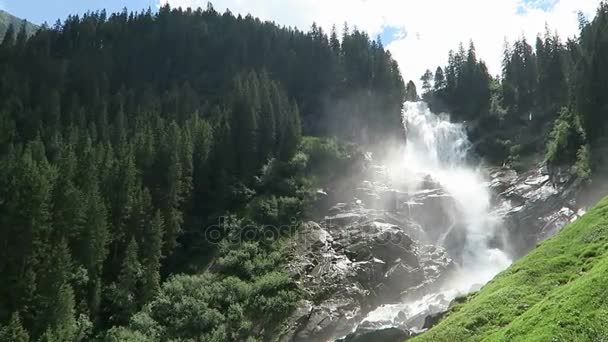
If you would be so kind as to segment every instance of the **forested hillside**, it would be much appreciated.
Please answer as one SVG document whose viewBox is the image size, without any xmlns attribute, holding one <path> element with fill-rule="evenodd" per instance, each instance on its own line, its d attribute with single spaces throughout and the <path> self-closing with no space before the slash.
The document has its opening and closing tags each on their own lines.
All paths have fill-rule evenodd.
<svg viewBox="0 0 608 342">
<path fill-rule="evenodd" d="M 27 21 L 18 18 L 5 11 L 0 10 L 0 39 L 4 37 L 6 33 L 9 29 L 14 32 L 10 34 L 14 34 L 16 30 L 17 31 L 23 26 L 25 26 L 25 31 L 28 36 L 31 36 L 38 28 L 37 26 Z"/>
<path fill-rule="evenodd" d="M 457 52 L 451 52 L 448 65 L 426 73 L 422 76 L 424 98 L 430 101 L 435 110 L 451 111 L 455 120 L 466 120 L 470 122 L 472 138 L 478 142 L 477 149 L 484 156 L 495 162 L 506 162 L 517 165 L 522 157 L 542 151 L 545 160 L 552 166 L 576 165 L 573 171 L 583 178 L 589 177 L 591 170 L 605 164 L 600 157 L 606 142 L 602 137 L 606 129 L 608 104 L 605 81 L 608 76 L 607 52 L 608 22 L 608 4 L 601 3 L 594 19 L 589 23 L 582 15 L 579 20 L 581 31 L 577 38 L 564 40 L 548 28 L 531 43 L 523 38 L 511 44 L 505 43 L 502 74 L 496 78 L 489 75 L 485 65 L 477 60 L 472 42 L 467 52 L 461 45 Z"/>
<path fill-rule="evenodd" d="M 210 6 L 205 10 L 180 10 L 163 7 L 156 13 L 92 13 L 42 28 L 28 40 L 26 26 L 16 33 L 9 30 L 0 47 L 0 286 L 0 341 L 74 341 L 98 339 L 111 341 L 204 340 L 254 340 L 272 335 L 273 327 L 288 315 L 299 295 L 291 277 L 280 271 L 283 260 L 281 236 L 288 235 L 300 220 L 315 181 L 314 163 L 328 159 L 345 164 L 358 154 L 328 138 L 333 136 L 361 143 L 372 143 L 401 135 L 400 112 L 405 90 L 397 65 L 379 41 L 373 41 L 362 31 L 345 29 L 341 37 L 314 26 L 308 33 L 251 18 L 218 13 Z M 325 138 L 302 138 L 303 134 Z"/>
</svg>

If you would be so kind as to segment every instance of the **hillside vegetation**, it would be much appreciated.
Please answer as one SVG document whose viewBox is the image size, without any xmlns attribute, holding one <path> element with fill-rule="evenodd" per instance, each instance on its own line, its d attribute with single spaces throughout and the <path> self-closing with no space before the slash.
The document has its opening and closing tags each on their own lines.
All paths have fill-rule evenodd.
<svg viewBox="0 0 608 342">
<path fill-rule="evenodd" d="M 19 31 L 23 27 L 27 36 L 31 36 L 39 27 L 25 20 L 16 17 L 5 11 L 0 10 L 0 39 L 3 39 L 6 33 L 12 25 L 12 30 Z"/>
<path fill-rule="evenodd" d="M 580 35 L 565 39 L 548 27 L 532 41 L 522 37 L 512 43 L 506 42 L 503 54 L 501 75 L 494 77 L 490 75 L 484 63 L 478 59 L 473 41 L 466 50 L 462 43 L 457 50 L 450 52 L 447 65 L 426 72 L 422 77 L 422 96 L 435 112 L 448 111 L 454 120 L 466 121 L 470 129 L 470 137 L 475 144 L 476 150 L 486 159 L 497 164 L 507 163 L 516 167 L 523 166 L 525 160 L 546 161 L 551 168 L 569 166 L 573 174 L 583 179 L 591 178 L 593 171 L 599 170 L 608 162 L 602 153 L 606 145 L 605 137 L 608 126 L 607 116 L 608 104 L 606 95 L 608 72 L 608 4 L 602 0 L 592 21 L 581 14 L 579 18 Z"/>
<path fill-rule="evenodd" d="M 607 341 L 608 334 L 608 198 L 605 198 L 592 210 L 579 220 L 563 229 L 557 236 L 544 242 L 528 255 L 500 274 L 477 293 L 457 300 L 458 302 L 440 324 L 413 340 L 414 342 L 494 341 Z"/>
<path fill-rule="evenodd" d="M 340 38 L 313 25 L 308 33 L 252 18 L 216 12 L 210 4 L 205 10 L 161 8 L 158 12 L 91 13 L 70 17 L 52 27 L 44 26 L 28 40 L 25 28 L 8 32 L 0 45 L 0 313 L 0 341 L 86 341 L 95 340 L 205 341 L 254 340 L 271 337 L 273 327 L 287 317 L 299 296 L 296 284 L 283 270 L 282 240 L 299 225 L 311 197 L 317 166 L 330 159 L 341 165 L 359 156 L 324 140 L 330 136 L 362 142 L 377 141 L 388 133 L 401 134 L 400 114 L 405 88 L 396 63 L 382 45 L 359 30 L 346 29 Z M 306 140 L 303 135 L 320 137 Z"/>
</svg>

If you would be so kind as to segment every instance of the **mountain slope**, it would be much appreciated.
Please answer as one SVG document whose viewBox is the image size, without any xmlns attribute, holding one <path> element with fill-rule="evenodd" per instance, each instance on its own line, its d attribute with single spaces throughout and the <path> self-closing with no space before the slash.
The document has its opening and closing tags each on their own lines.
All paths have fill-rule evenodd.
<svg viewBox="0 0 608 342">
<path fill-rule="evenodd" d="M 17 32 L 23 24 L 24 20 L 16 17 L 5 11 L 0 10 L 0 38 L 3 38 L 11 23 Z M 26 26 L 26 31 L 29 37 L 39 28 L 35 25 L 25 20 Z"/>
<path fill-rule="evenodd" d="M 536 249 L 495 278 L 477 293 L 465 298 L 460 298 L 459 302 L 439 325 L 413 340 L 417 342 L 426 341 L 604 341 L 608 335 L 608 274 L 608 198 L 605 198 L 591 211 L 578 221 L 570 225 L 555 237 L 543 243 Z"/>
</svg>

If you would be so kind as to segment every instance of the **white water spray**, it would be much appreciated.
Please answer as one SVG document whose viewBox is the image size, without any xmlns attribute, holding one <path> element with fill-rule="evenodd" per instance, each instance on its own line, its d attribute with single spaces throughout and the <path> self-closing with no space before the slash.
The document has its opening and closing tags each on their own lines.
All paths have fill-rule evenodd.
<svg viewBox="0 0 608 342">
<path fill-rule="evenodd" d="M 456 296 L 470 291 L 473 286 L 485 284 L 501 271 L 510 265 L 511 260 L 504 252 L 491 246 L 491 242 L 501 225 L 501 216 L 492 210 L 489 191 L 486 180 L 478 166 L 471 165 L 468 161 L 468 153 L 471 147 L 464 125 L 456 123 L 451 123 L 447 115 L 437 115 L 431 112 L 424 102 L 408 102 L 404 104 L 403 123 L 406 131 L 407 141 L 404 153 L 400 161 L 393 161 L 392 174 L 399 174 L 410 190 L 417 190 L 425 179 L 429 177 L 440 185 L 454 200 L 460 225 L 464 229 L 465 243 L 462 252 L 462 263 L 453 278 L 439 291 L 412 302 L 385 306 L 378 308 L 367 317 L 366 321 L 384 322 L 393 320 L 396 314 L 402 311 L 412 314 L 423 314 L 433 307 L 444 306 Z M 443 241 L 434 241 L 439 245 Z"/>
<path fill-rule="evenodd" d="M 500 218 L 491 211 L 490 194 L 483 176 L 478 167 L 472 166 L 467 162 L 468 153 L 471 145 L 467 137 L 466 131 L 462 124 L 451 123 L 446 115 L 437 115 L 431 112 L 424 102 L 408 102 L 404 104 L 403 118 L 407 139 L 403 164 L 405 169 L 411 173 L 427 175 L 439 183 L 455 199 L 465 230 L 466 240 L 463 252 L 462 270 L 465 281 L 461 286 L 473 285 L 479 283 L 485 283 L 510 264 L 509 258 L 500 250 L 489 247 L 491 239 L 495 237 L 501 223 Z M 417 181 L 415 176 L 412 181 L 414 186 Z"/>
</svg>

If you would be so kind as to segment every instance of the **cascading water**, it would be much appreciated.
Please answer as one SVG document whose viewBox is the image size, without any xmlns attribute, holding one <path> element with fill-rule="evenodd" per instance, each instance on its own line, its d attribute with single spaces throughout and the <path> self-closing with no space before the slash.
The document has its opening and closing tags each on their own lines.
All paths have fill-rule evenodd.
<svg viewBox="0 0 608 342">
<path fill-rule="evenodd" d="M 472 166 L 468 163 L 468 153 L 471 146 L 464 128 L 462 124 L 449 122 L 449 117 L 432 113 L 424 102 L 408 102 L 404 104 L 403 121 L 407 138 L 403 166 L 411 173 L 428 175 L 445 189 L 457 203 L 466 238 L 463 253 L 462 272 L 466 273 L 464 278 L 477 283 L 484 283 L 510 264 L 509 258 L 500 250 L 490 247 L 490 242 L 496 235 L 496 231 L 500 226 L 500 218 L 492 211 L 487 183 L 478 167 Z M 416 186 L 419 181 L 413 176 L 411 186 Z"/>
<path fill-rule="evenodd" d="M 477 285 L 483 285 L 498 273 L 510 265 L 511 259 L 502 251 L 492 246 L 501 225 L 500 215 L 492 207 L 487 182 L 478 166 L 472 165 L 468 159 L 471 146 L 463 124 L 451 123 L 447 115 L 437 115 L 431 112 L 424 102 L 408 102 L 404 104 L 403 119 L 407 140 L 402 159 L 391 166 L 393 177 L 401 177 L 407 189 L 415 192 L 425 180 L 431 179 L 439 184 L 455 202 L 455 215 L 459 222 L 459 227 L 449 229 L 462 229 L 465 237 L 461 253 L 461 262 L 456 272 L 439 291 L 429 293 L 424 297 L 411 302 L 383 306 L 371 313 L 364 321 L 373 322 L 393 322 L 400 312 L 405 312 L 409 316 L 421 315 L 430 311 L 445 310 L 449 302 L 458 295 L 468 292 Z M 409 326 L 409 329 L 419 330 L 422 326 Z M 446 241 L 431 241 L 435 244 L 440 245 Z M 450 238 L 443 234 L 442 239 Z"/>
</svg>

